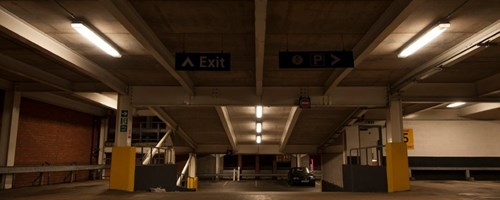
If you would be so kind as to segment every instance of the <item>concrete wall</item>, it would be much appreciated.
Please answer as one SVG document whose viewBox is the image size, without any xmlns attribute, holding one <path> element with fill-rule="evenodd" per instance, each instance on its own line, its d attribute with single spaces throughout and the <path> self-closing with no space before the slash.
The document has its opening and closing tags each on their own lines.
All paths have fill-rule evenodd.
<svg viewBox="0 0 500 200">
<path fill-rule="evenodd" d="M 21 104 L 15 161 L 15 166 L 39 166 L 46 162 L 52 165 L 90 164 L 93 126 L 93 117 L 90 115 L 47 104 L 25 98 L 22 98 Z M 31 186 L 33 181 L 39 174 L 20 174 L 15 176 L 15 183 L 14 187 Z M 50 173 L 50 184 L 62 182 L 69 172 L 62 172 L 60 173 Z M 89 178 L 89 173 L 82 171 L 77 173 L 77 180 L 85 180 Z M 49 179 L 47 175 L 44 179 L 44 185 Z"/>
<path fill-rule="evenodd" d="M 342 169 L 343 161 L 343 154 L 339 153 L 340 154 L 323 154 L 321 155 L 322 159 L 322 176 L 323 184 L 322 182 L 323 191 L 337 191 L 341 189 L 339 188 L 343 188 L 343 173 Z"/>
<path fill-rule="evenodd" d="M 414 150 L 408 150 L 409 156 L 447 157 L 500 157 L 500 121 L 483 121 L 461 120 L 441 121 L 419 120 L 405 120 L 403 124 L 405 128 L 412 128 L 414 132 Z"/>
<path fill-rule="evenodd" d="M 196 163 L 197 167 L 197 175 L 200 174 L 215 174 L 216 172 L 216 157 L 210 154 L 211 155 L 197 155 Z"/>
</svg>

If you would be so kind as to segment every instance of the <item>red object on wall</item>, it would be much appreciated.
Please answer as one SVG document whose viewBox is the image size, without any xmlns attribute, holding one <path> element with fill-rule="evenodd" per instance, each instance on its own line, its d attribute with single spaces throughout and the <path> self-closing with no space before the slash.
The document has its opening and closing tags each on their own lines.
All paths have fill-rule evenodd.
<svg viewBox="0 0 500 200">
<path fill-rule="evenodd" d="M 303 109 L 310 108 L 311 108 L 311 101 L 310 97 L 306 97 L 302 96 L 300 97 L 299 98 L 299 107 Z"/>
<path fill-rule="evenodd" d="M 28 99 L 22 98 L 21 103 L 17 141 L 15 160 L 15 166 L 39 166 L 48 163 L 51 165 L 82 165 L 91 164 L 90 159 L 92 144 L 93 116 L 91 115 Z M 31 173 L 29 174 L 19 174 L 15 175 L 15 180 L 14 187 L 30 186 L 40 173 Z M 44 173 L 44 184 L 62 183 L 70 172 L 52 172 L 49 179 L 48 173 Z M 89 171 L 77 171 L 75 181 L 88 180 L 89 176 Z"/>
</svg>

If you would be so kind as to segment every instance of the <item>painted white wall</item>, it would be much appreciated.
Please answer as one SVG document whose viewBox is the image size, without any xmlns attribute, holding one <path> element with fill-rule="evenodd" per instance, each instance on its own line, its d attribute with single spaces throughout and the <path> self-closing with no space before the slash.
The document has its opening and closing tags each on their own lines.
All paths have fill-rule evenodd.
<svg viewBox="0 0 500 200">
<path fill-rule="evenodd" d="M 409 156 L 449 157 L 500 157 L 500 121 L 485 121 L 463 120 L 406 120 L 402 123 L 404 128 L 413 128 L 414 134 L 414 143 L 415 149 L 407 151 Z"/>
<path fill-rule="evenodd" d="M 343 174 L 342 170 L 343 160 L 343 156 L 340 152 L 336 154 L 322 154 L 322 166 L 321 170 L 322 174 L 322 180 L 330 183 L 340 187 L 343 187 Z"/>
</svg>

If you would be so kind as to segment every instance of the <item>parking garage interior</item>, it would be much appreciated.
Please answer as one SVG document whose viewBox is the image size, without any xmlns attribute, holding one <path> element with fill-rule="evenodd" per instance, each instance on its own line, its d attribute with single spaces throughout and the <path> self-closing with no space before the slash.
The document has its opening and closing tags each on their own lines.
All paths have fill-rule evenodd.
<svg viewBox="0 0 500 200">
<path fill-rule="evenodd" d="M 144 198 L 198 198 L 201 192 L 208 198 L 284 198 L 300 197 L 365 199 L 371 195 L 380 198 L 499 198 L 500 162 L 500 38 L 500 2 L 495 0 L 247 0 L 169 0 L 165 1 L 143 0 L 0 0 L 0 101 L 1 105 L 0 164 L 0 199 L 66 198 L 80 191 L 83 199 Z M 306 167 L 309 173 L 302 183 L 314 180 L 315 184 L 292 185 L 289 170 L 296 167 Z M 109 46 L 102 50 L 84 37 L 83 27 Z M 419 42 L 428 35 L 433 35 L 426 45 Z"/>
</svg>

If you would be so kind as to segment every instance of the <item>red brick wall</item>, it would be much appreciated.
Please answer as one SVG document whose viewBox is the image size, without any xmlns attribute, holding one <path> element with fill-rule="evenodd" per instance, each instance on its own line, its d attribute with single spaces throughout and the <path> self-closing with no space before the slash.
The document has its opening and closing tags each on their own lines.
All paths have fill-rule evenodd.
<svg viewBox="0 0 500 200">
<path fill-rule="evenodd" d="M 29 99 L 22 98 L 21 103 L 15 161 L 15 166 L 34 166 L 41 165 L 46 162 L 52 165 L 90 164 L 90 157 L 92 145 L 93 116 L 79 112 L 47 104 Z M 15 176 L 14 187 L 31 186 L 38 174 L 19 174 Z M 45 174 L 44 180 L 44 184 L 51 183 L 62 183 L 69 172 L 59 172 L 55 173 Z M 89 171 L 79 171 L 75 180 L 87 180 L 89 176 Z"/>
</svg>

